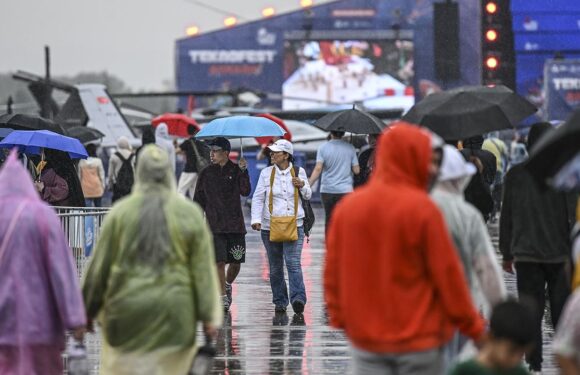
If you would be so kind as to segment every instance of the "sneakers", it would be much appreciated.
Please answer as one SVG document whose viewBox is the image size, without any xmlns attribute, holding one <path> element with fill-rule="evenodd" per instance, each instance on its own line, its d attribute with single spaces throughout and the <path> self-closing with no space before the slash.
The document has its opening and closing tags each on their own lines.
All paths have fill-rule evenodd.
<svg viewBox="0 0 580 375">
<path fill-rule="evenodd" d="M 293 309 L 296 314 L 302 314 L 304 311 L 304 306 L 305 306 L 304 302 L 297 300 L 298 301 L 294 301 L 292 304 Z"/>
<path fill-rule="evenodd" d="M 227 295 L 229 302 L 230 306 L 231 305 L 233 301 L 232 296 L 232 285 L 227 282 L 225 284 L 226 297 Z"/>
<path fill-rule="evenodd" d="M 282 306 L 275 306 L 275 313 L 285 313 L 286 311 L 286 307 Z"/>
<path fill-rule="evenodd" d="M 230 303 L 229 299 L 227 295 L 223 295 L 222 298 L 222 302 L 224 309 L 225 312 L 228 312 L 231 304 Z"/>
</svg>

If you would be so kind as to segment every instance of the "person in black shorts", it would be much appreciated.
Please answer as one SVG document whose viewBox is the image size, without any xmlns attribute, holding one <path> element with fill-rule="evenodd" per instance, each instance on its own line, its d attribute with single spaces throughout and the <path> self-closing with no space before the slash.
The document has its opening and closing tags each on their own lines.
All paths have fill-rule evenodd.
<svg viewBox="0 0 580 375">
<path fill-rule="evenodd" d="M 251 191 L 250 180 L 246 160 L 242 158 L 237 165 L 228 158 L 232 146 L 226 138 L 217 138 L 209 142 L 211 164 L 200 172 L 194 195 L 194 199 L 202 208 L 205 212 L 207 221 L 212 231 L 214 238 L 215 255 L 218 273 L 222 290 L 222 299 L 225 311 L 229 310 L 232 303 L 232 285 L 240 271 L 241 264 L 245 262 L 246 245 L 245 241 L 246 229 L 241 205 L 240 196 L 248 196 Z"/>
</svg>

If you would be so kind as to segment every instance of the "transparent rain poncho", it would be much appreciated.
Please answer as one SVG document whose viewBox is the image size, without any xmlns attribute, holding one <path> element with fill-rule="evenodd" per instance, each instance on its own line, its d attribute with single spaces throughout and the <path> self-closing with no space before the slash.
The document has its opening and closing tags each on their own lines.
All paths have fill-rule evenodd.
<svg viewBox="0 0 580 375">
<path fill-rule="evenodd" d="M 65 330 L 84 326 L 87 322 L 72 255 L 59 220 L 52 208 L 42 202 L 32 182 L 32 178 L 12 153 L 0 172 L 0 374 L 45 375 L 62 374 L 61 352 L 64 348 Z M 6 235 L 14 215 L 19 215 L 11 236 Z M 1 243 L 8 238 L 3 253 Z"/>
<path fill-rule="evenodd" d="M 442 212 L 444 216 L 452 238 L 460 256 L 475 305 L 485 317 L 489 317 L 491 307 L 505 298 L 507 294 L 500 269 L 495 256 L 495 251 L 482 216 L 478 210 L 464 199 L 464 192 L 472 176 L 465 171 L 458 174 L 458 171 L 463 169 L 466 162 L 458 150 L 450 146 L 445 146 L 441 170 L 442 180 L 438 181 L 433 190 L 432 197 Z M 448 179 L 444 176 L 454 176 Z"/>
<path fill-rule="evenodd" d="M 83 290 L 88 317 L 98 317 L 103 337 L 102 373 L 111 374 L 123 373 L 148 374 L 185 374 L 195 352 L 196 332 L 197 323 L 202 321 L 220 325 L 224 316 L 219 301 L 218 282 L 211 235 L 199 207 L 177 194 L 167 154 L 157 146 L 149 145 L 141 152 L 137 169 L 136 182 L 132 194 L 118 202 L 107 216 L 84 281 Z"/>
</svg>

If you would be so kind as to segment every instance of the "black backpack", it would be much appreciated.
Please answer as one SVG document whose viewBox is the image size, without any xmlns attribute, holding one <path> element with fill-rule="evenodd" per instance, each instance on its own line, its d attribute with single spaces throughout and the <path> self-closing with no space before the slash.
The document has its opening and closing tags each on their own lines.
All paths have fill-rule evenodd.
<svg viewBox="0 0 580 375">
<path fill-rule="evenodd" d="M 131 190 L 134 183 L 134 172 L 131 163 L 134 153 L 126 160 L 118 151 L 114 154 L 122 161 L 122 165 L 119 171 L 114 184 L 113 189 L 114 200 L 118 199 L 131 193 Z"/>
<path fill-rule="evenodd" d="M 311 205 L 310 200 L 304 199 L 299 189 L 298 191 L 302 204 L 304 210 L 305 216 L 303 220 L 303 225 L 305 236 L 309 238 L 313 225 L 314 227 L 315 219 L 314 212 Z M 299 167 L 295 166 L 295 175 L 298 176 L 299 174 Z"/>
</svg>

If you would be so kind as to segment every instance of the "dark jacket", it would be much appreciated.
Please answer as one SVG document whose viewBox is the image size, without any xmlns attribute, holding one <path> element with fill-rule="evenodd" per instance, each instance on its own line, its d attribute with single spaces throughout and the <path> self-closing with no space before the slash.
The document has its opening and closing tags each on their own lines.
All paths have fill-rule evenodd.
<svg viewBox="0 0 580 375">
<path fill-rule="evenodd" d="M 240 196 L 249 196 L 251 189 L 249 174 L 247 170 L 242 172 L 238 166 L 231 161 L 229 161 L 222 167 L 216 164 L 212 164 L 200 172 L 195 191 L 194 199 L 202 208 L 205 211 L 207 220 L 211 229 L 214 234 L 229 233 L 242 234 L 246 233 L 244 218 L 241 207 Z"/>
<path fill-rule="evenodd" d="M 575 221 L 575 196 L 540 187 L 526 169 L 524 163 L 513 167 L 507 174 L 504 183 L 504 195 L 501 213 L 500 228 L 500 248 L 505 260 L 540 262 L 564 262 L 570 259 L 571 244 L 569 239 L 571 230 Z"/>
</svg>

